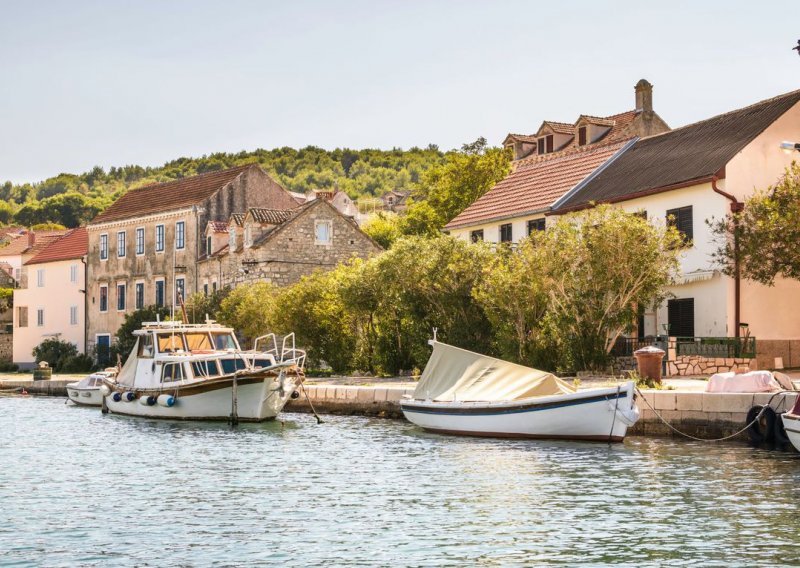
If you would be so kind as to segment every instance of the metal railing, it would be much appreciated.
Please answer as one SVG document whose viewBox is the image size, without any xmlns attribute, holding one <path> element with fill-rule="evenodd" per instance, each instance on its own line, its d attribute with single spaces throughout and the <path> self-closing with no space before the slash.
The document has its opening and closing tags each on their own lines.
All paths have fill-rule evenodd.
<svg viewBox="0 0 800 568">
<path fill-rule="evenodd" d="M 710 358 L 756 358 L 756 337 L 676 337 L 676 356 L 700 356 Z"/>
<path fill-rule="evenodd" d="M 660 347 L 663 342 L 652 336 L 642 338 L 619 337 L 615 342 L 610 353 L 611 357 L 631 357 L 636 350 L 647 346 L 656 345 Z"/>
</svg>

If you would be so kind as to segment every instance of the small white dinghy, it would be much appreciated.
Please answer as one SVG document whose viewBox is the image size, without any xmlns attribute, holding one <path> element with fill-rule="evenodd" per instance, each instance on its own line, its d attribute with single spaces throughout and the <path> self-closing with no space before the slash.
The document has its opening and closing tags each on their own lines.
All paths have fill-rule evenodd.
<svg viewBox="0 0 800 568">
<path fill-rule="evenodd" d="M 800 394 L 796 399 L 794 406 L 790 411 L 783 413 L 780 417 L 782 421 L 786 435 L 793 446 L 800 452 Z"/>
<path fill-rule="evenodd" d="M 591 389 L 580 391 L 552 374 L 472 352 L 432 340 L 433 351 L 412 397 L 401 400 L 402 411 L 409 421 L 427 430 L 441 433 L 474 436 L 583 440 L 622 442 L 628 430 L 639 418 L 639 411 L 635 403 L 635 384 L 629 381 L 614 387 Z"/>
<path fill-rule="evenodd" d="M 103 396 L 101 390 L 104 379 L 113 377 L 116 373 L 116 369 L 107 369 L 107 370 L 91 374 L 79 381 L 67 384 L 66 388 L 69 400 L 76 404 L 84 406 L 92 406 L 101 407 Z"/>
</svg>

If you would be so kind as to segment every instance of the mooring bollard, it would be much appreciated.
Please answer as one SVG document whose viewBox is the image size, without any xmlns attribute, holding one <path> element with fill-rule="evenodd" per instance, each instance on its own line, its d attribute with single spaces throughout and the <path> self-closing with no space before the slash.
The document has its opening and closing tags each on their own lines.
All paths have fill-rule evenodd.
<svg viewBox="0 0 800 568">
<path fill-rule="evenodd" d="M 637 363 L 638 372 L 641 377 L 651 379 L 657 383 L 661 383 L 662 377 L 662 362 L 665 352 L 657 347 L 651 346 L 647 346 L 634 352 Z"/>
</svg>

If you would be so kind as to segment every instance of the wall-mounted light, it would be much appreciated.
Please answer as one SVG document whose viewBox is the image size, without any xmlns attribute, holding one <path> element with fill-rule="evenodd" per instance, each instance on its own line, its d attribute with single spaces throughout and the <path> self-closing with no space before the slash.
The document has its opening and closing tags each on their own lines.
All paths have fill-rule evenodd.
<svg viewBox="0 0 800 568">
<path fill-rule="evenodd" d="M 800 152 L 800 143 L 791 142 L 787 141 L 783 141 L 780 145 L 781 150 L 788 154 L 794 153 L 795 151 Z"/>
</svg>

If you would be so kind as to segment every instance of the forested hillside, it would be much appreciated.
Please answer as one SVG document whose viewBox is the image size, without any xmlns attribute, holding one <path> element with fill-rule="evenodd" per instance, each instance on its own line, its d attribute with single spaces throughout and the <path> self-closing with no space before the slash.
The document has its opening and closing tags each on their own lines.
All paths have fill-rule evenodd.
<svg viewBox="0 0 800 568">
<path fill-rule="evenodd" d="M 14 184 L 7 182 L 0 186 L 0 223 L 30 226 L 43 223 L 57 223 L 71 228 L 87 222 L 130 188 L 223 169 L 255 161 L 288 190 L 302 192 L 315 189 L 328 189 L 336 187 L 356 199 L 378 197 L 391 190 L 414 189 L 426 170 L 445 161 L 445 154 L 434 145 L 423 148 L 382 150 L 370 149 L 357 150 L 339 149 L 330 151 L 315 147 L 307 147 L 299 150 L 287 147 L 270 150 L 259 149 L 251 152 L 217 153 L 197 158 L 178 158 L 159 167 L 126 166 L 110 168 L 107 172 L 101 166 L 81 174 L 62 174 L 35 184 Z"/>
</svg>

